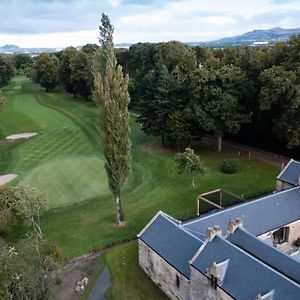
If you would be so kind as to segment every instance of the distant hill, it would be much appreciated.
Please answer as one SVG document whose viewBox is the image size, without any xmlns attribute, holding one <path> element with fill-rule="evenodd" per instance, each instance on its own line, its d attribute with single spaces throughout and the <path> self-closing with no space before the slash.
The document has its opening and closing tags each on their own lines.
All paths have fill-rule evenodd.
<svg viewBox="0 0 300 300">
<path fill-rule="evenodd" d="M 8 50 L 12 50 L 12 49 L 16 50 L 20 49 L 19 46 L 15 45 L 9 45 L 7 44 L 2 47 L 1 48 Z"/>
<path fill-rule="evenodd" d="M 47 52 L 51 53 L 52 52 L 56 52 L 61 50 L 61 48 L 22 48 L 16 45 L 9 45 L 7 44 L 1 47 L 0 48 L 0 53 L 5 53 L 9 54 L 20 53 L 39 54 L 37 53 Z"/>
<path fill-rule="evenodd" d="M 250 32 L 245 33 L 245 34 L 232 37 L 224 38 L 218 40 L 205 42 L 191 42 L 187 44 L 192 45 L 215 46 L 229 46 L 248 45 L 252 45 L 254 46 L 282 41 L 287 41 L 291 36 L 296 35 L 300 35 L 300 28 L 292 29 L 285 29 L 278 27 L 270 29 L 266 30 L 254 30 Z"/>
<path fill-rule="evenodd" d="M 184 43 L 193 46 L 220 47 L 236 46 L 243 45 L 259 46 L 267 44 L 274 43 L 280 41 L 287 41 L 291 36 L 296 35 L 300 35 L 300 28 L 290 29 L 285 29 L 278 27 L 266 30 L 254 30 L 241 35 L 230 37 L 224 38 L 217 40 L 205 42 L 190 42 Z M 0 53 L 20 53 L 20 52 L 33 54 L 37 54 L 43 52 L 56 52 L 62 50 L 61 48 L 21 48 L 16 45 L 5 45 L 0 48 Z M 129 48 L 133 43 L 120 43 L 115 45 L 116 48 Z M 82 46 L 76 46 L 78 50 L 82 48 Z"/>
</svg>

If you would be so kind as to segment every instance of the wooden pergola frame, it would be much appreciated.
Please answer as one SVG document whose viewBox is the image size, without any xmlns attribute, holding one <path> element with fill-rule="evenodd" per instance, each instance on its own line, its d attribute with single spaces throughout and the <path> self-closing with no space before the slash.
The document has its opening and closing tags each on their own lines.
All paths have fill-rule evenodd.
<svg viewBox="0 0 300 300">
<path fill-rule="evenodd" d="M 203 201 L 219 209 L 224 209 L 223 205 L 222 207 L 222 202 L 223 194 L 225 193 L 230 195 L 234 197 L 235 198 L 242 200 L 242 198 L 226 190 L 219 188 L 221 189 L 218 189 L 211 191 L 198 195 L 196 200 L 197 202 L 197 214 L 199 217 L 200 213 L 200 202 Z M 219 193 L 220 197 L 220 204 L 217 204 L 205 198 L 205 196 L 207 196 L 215 193 Z"/>
</svg>

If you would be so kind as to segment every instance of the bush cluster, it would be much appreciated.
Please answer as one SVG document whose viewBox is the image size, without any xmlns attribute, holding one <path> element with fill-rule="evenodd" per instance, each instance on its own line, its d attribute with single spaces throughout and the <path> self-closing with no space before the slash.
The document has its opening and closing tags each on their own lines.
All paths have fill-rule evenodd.
<svg viewBox="0 0 300 300">
<path fill-rule="evenodd" d="M 233 174 L 237 173 L 238 169 L 238 160 L 236 159 L 225 159 L 224 161 L 223 159 L 221 166 L 220 165 L 220 170 L 222 173 L 229 174 Z"/>
</svg>

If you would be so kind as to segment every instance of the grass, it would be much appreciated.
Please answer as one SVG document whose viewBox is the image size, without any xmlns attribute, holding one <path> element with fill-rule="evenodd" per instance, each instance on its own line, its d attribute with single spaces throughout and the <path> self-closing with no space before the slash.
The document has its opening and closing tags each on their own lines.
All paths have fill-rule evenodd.
<svg viewBox="0 0 300 300">
<path fill-rule="evenodd" d="M 108 295 L 108 300 L 115 300 L 119 299 L 126 300 L 146 300 L 150 299 L 163 300 L 168 299 L 155 285 L 147 276 L 138 265 L 138 248 L 136 240 L 135 242 L 131 242 L 118 247 L 112 250 L 105 255 L 105 261 L 107 262 L 112 278 L 112 286 Z"/>
<path fill-rule="evenodd" d="M 82 201 L 107 195 L 108 191 L 104 166 L 104 162 L 97 157 L 83 156 L 73 158 L 63 159 L 43 164 L 33 169 L 22 181 L 24 183 L 28 185 L 33 186 L 45 193 L 49 208 L 67 206 Z"/>
<path fill-rule="evenodd" d="M 218 188 L 222 188 L 244 197 L 256 196 L 274 189 L 274 179 L 278 172 L 276 168 L 258 161 L 241 158 L 239 172 L 232 175 L 222 174 L 219 170 L 220 163 L 226 158 L 230 158 L 231 154 L 220 154 L 207 147 L 202 147 L 199 152 L 207 167 L 208 171 L 206 175 L 197 177 L 195 190 L 191 185 L 191 177 L 187 175 L 178 175 L 173 152 L 164 150 L 157 147 L 156 139 L 146 136 L 135 122 L 131 121 L 132 157 L 132 173 L 123 190 L 122 197 L 127 223 L 124 228 L 117 228 L 114 224 L 114 204 L 112 196 L 107 187 L 103 165 L 103 156 L 96 127 L 96 109 L 94 104 L 80 99 L 73 99 L 71 95 L 61 92 L 47 93 L 37 85 L 21 77 L 16 77 L 3 93 L 7 99 L 0 116 L 0 137 L 19 132 L 35 131 L 39 134 L 30 140 L 8 144 L 1 141 L 0 148 L 1 174 L 12 172 L 19 174 L 18 180 L 12 183 L 24 182 L 35 186 L 47 195 L 49 210 L 41 219 L 43 230 L 47 239 L 58 244 L 67 258 L 84 254 L 100 248 L 108 244 L 137 234 L 159 209 L 178 218 L 185 218 L 196 213 L 196 196 L 201 193 Z M 19 226 L 7 239 L 15 240 L 23 232 Z"/>
</svg>

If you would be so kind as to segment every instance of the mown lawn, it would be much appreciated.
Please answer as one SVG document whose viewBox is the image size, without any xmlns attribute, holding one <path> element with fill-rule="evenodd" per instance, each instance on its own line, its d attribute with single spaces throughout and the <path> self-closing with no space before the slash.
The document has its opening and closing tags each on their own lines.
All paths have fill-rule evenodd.
<svg viewBox="0 0 300 300">
<path fill-rule="evenodd" d="M 132 154 L 132 174 L 124 187 L 122 197 L 127 223 L 124 228 L 117 228 L 114 224 L 114 203 L 106 183 L 106 177 L 103 166 L 104 162 L 96 126 L 96 110 L 94 104 L 80 99 L 73 99 L 71 95 L 61 92 L 47 93 L 37 85 L 21 77 L 17 77 L 4 92 L 7 99 L 4 109 L 0 113 L 0 138 L 17 132 L 37 131 L 38 135 L 30 140 L 12 143 L 0 143 L 0 162 L 2 174 L 13 172 L 19 174 L 18 180 L 12 183 L 24 182 L 34 186 L 46 195 L 49 209 L 42 219 L 42 228 L 47 239 L 59 245 L 67 258 L 79 255 L 98 249 L 109 243 L 137 234 L 159 209 L 179 218 L 185 218 L 196 213 L 196 196 L 201 193 L 218 188 L 222 188 L 246 197 L 255 196 L 273 189 L 278 169 L 255 160 L 240 158 L 240 171 L 232 176 L 223 174 L 218 170 L 222 160 L 231 155 L 216 153 L 212 148 L 202 147 L 199 152 L 208 169 L 207 174 L 198 177 L 196 189 L 192 188 L 190 175 L 178 175 L 174 159 L 174 152 L 160 149 L 155 139 L 147 136 L 139 129 L 139 125 L 132 120 L 131 124 Z M 7 238 L 14 241 L 22 230 L 18 228 Z"/>
<path fill-rule="evenodd" d="M 110 271 L 112 279 L 112 286 L 108 295 L 108 300 L 116 300 L 120 299 L 125 300 L 145 300 L 152 299 L 161 300 L 168 299 L 147 276 L 138 265 L 138 246 L 136 240 L 118 247 L 112 250 L 105 255 L 105 259 Z"/>
</svg>

